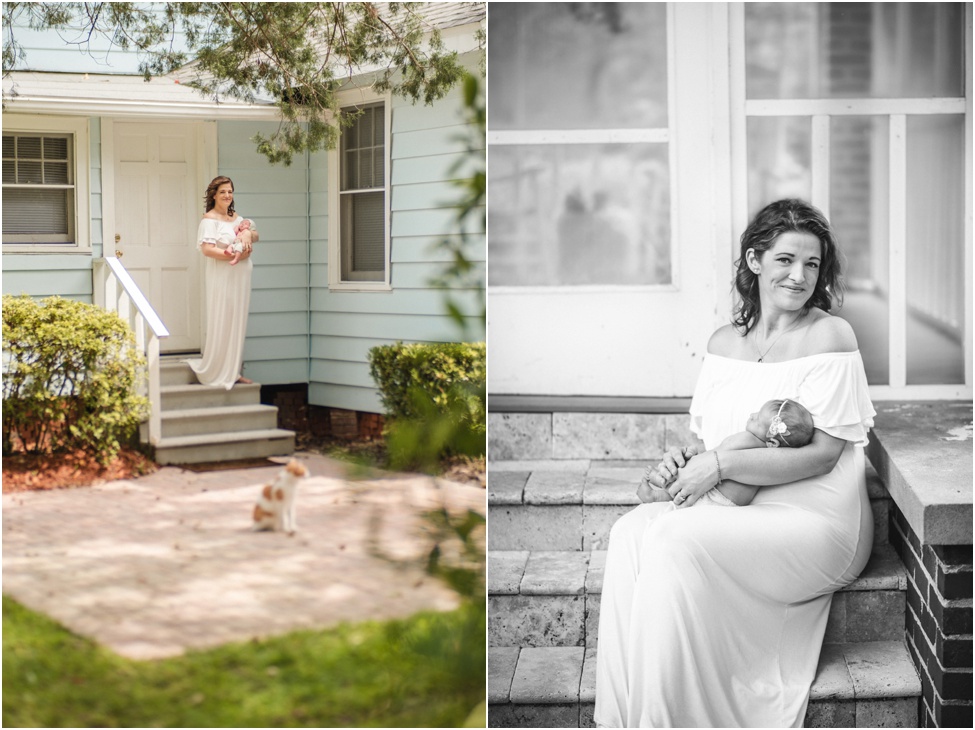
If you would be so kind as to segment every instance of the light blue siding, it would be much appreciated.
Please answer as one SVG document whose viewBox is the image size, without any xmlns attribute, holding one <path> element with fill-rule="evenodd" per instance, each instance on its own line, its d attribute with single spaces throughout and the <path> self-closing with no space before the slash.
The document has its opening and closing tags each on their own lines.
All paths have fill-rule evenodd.
<svg viewBox="0 0 975 730">
<path fill-rule="evenodd" d="M 277 123 L 236 122 L 218 122 L 218 172 L 234 180 L 236 211 L 254 221 L 261 237 L 252 257 L 254 264 L 250 310 L 244 354 L 244 371 L 247 377 L 266 384 L 306 383 L 308 379 L 308 176 L 304 156 L 299 156 L 291 166 L 272 165 L 257 152 L 253 137 L 259 132 L 269 136 L 277 127 Z"/>
<path fill-rule="evenodd" d="M 90 226 L 92 252 L 60 254 L 2 254 L 3 281 L 2 290 L 4 294 L 29 294 L 37 299 L 56 295 L 88 303 L 92 303 L 92 258 L 102 256 L 102 216 L 100 119 L 89 117 L 89 152 L 90 174 L 89 207 L 90 221 L 78 221 L 79 226 Z"/>
<path fill-rule="evenodd" d="M 443 100 L 431 106 L 413 105 L 405 99 L 392 99 L 390 195 L 391 292 L 341 292 L 328 290 L 327 218 L 311 225 L 319 236 L 312 244 L 311 289 L 311 354 L 309 396 L 311 403 L 367 411 L 382 411 L 380 400 L 368 370 L 368 351 L 373 347 L 401 340 L 427 342 L 453 341 L 462 335 L 456 323 L 446 315 L 445 291 L 431 287 L 430 280 L 442 274 L 449 255 L 435 245 L 446 235 L 457 241 L 457 205 L 463 191 L 453 182 L 472 173 L 475 164 L 465 153 L 466 137 L 462 114 L 460 89 L 455 89 Z M 455 291 L 452 295 L 469 315 L 468 323 L 476 338 L 483 339 L 483 326 L 477 316 L 485 293 L 478 291 Z M 312 178 L 322 177 L 312 190 L 313 211 L 327 210 L 326 171 L 316 170 Z M 484 235 L 473 235 L 463 249 L 472 261 L 483 262 L 487 259 Z"/>
</svg>

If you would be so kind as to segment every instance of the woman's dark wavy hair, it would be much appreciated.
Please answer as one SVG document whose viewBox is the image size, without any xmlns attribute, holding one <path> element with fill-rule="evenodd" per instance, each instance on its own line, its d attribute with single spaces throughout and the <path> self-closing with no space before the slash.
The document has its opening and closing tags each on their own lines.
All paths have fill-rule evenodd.
<svg viewBox="0 0 975 730">
<path fill-rule="evenodd" d="M 223 176 L 218 176 L 211 181 L 208 186 L 205 193 L 205 212 L 208 212 L 215 207 L 215 196 L 220 186 L 227 183 L 230 183 L 233 191 L 235 189 L 233 182 L 229 177 Z M 233 201 L 228 208 L 228 214 L 232 216 L 235 214 L 235 204 Z"/>
<path fill-rule="evenodd" d="M 772 246 L 780 235 L 787 232 L 806 232 L 816 237 L 821 242 L 821 258 L 817 282 L 812 295 L 803 308 L 804 313 L 815 307 L 828 312 L 835 297 L 838 307 L 842 305 L 843 282 L 841 272 L 841 254 L 829 223 L 821 211 L 806 202 L 796 199 L 787 199 L 771 203 L 758 213 L 741 236 L 740 245 L 740 257 L 736 262 L 737 270 L 734 285 L 740 298 L 732 322 L 745 336 L 756 323 L 761 312 L 758 277 L 748 266 L 746 255 L 748 249 L 754 249 L 759 258 Z"/>
</svg>

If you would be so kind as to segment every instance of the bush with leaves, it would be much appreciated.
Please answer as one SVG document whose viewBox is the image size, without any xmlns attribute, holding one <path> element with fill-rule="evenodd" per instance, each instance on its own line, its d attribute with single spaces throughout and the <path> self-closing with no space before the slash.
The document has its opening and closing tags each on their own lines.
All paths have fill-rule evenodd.
<svg viewBox="0 0 975 730">
<path fill-rule="evenodd" d="M 387 432 L 387 442 L 393 467 L 435 469 L 441 455 L 454 454 L 477 456 L 485 454 L 486 420 L 485 396 L 486 358 L 485 343 L 398 343 L 370 349 L 370 372 L 380 391 L 382 401 L 391 422 Z"/>
<path fill-rule="evenodd" d="M 27 296 L 15 297 L 6 294 L 3 298 L 2 328 L 3 350 L 3 454 L 11 454 L 17 447 L 29 453 L 45 453 L 82 448 L 95 453 L 103 464 L 110 461 L 148 415 L 148 401 L 138 391 L 145 364 L 144 356 L 136 350 L 133 333 L 121 318 L 96 306 L 56 297 L 38 302 Z"/>
</svg>

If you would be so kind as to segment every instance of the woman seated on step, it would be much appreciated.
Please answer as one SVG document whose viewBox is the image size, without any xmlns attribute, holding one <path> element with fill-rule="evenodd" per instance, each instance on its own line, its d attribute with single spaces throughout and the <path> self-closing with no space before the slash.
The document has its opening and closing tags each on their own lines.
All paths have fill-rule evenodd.
<svg viewBox="0 0 975 730">
<path fill-rule="evenodd" d="M 666 488 L 674 502 L 644 503 L 618 520 L 611 532 L 600 611 L 595 722 L 604 727 L 801 727 L 823 640 L 832 593 L 855 579 L 866 564 L 872 545 L 872 515 L 866 490 L 862 449 L 875 415 L 854 333 L 846 321 L 828 314 L 841 282 L 838 246 L 822 212 L 799 200 L 782 200 L 761 210 L 742 235 L 735 285 L 740 298 L 732 323 L 713 333 L 690 407 L 692 429 L 708 449 L 699 455 L 673 448 L 660 466 L 677 477 Z M 801 448 L 728 449 L 721 443 L 766 401 L 790 393 L 810 412 L 814 427 L 811 443 Z M 758 488 L 750 504 L 735 510 L 685 509 L 718 485 Z"/>
<path fill-rule="evenodd" d="M 207 329 L 202 358 L 187 361 L 203 385 L 218 385 L 230 390 L 235 383 L 249 384 L 253 382 L 240 375 L 249 306 L 252 269 L 251 252 L 259 237 L 250 220 L 246 221 L 234 211 L 234 186 L 230 177 L 218 176 L 211 181 L 205 193 L 205 211 L 198 230 L 197 244 L 202 254 L 207 257 L 205 264 L 205 286 Z"/>
</svg>

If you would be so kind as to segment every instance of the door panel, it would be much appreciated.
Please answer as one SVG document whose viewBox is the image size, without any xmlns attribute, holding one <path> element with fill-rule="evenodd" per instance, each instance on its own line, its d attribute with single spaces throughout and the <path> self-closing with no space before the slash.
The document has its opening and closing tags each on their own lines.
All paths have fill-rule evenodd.
<svg viewBox="0 0 975 730">
<path fill-rule="evenodd" d="M 201 345 L 202 300 L 200 283 L 201 259 L 194 242 L 201 209 L 196 183 L 199 162 L 196 158 L 198 125 L 170 123 L 151 124 L 114 123 L 115 224 L 115 249 L 122 253 L 122 262 L 138 284 L 170 332 L 170 337 L 163 341 L 163 352 L 198 351 Z"/>
</svg>

